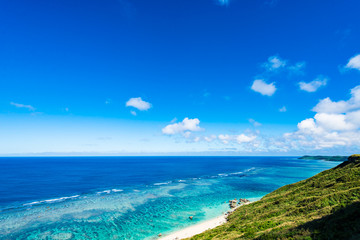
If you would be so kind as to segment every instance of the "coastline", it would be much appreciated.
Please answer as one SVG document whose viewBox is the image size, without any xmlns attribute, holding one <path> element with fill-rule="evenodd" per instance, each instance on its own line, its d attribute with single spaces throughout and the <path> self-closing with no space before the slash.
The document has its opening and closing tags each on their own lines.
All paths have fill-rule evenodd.
<svg viewBox="0 0 360 240">
<path fill-rule="evenodd" d="M 250 202 L 248 203 L 244 203 L 228 211 L 220 216 L 196 224 L 179 230 L 168 234 L 168 235 L 159 236 L 157 239 L 162 240 L 179 240 L 192 237 L 196 235 L 204 232 L 207 230 L 215 228 L 227 222 L 227 216 L 237 209 L 238 208 L 244 205 L 248 205 L 254 202 Z"/>
<path fill-rule="evenodd" d="M 188 238 L 194 236 L 203 232 L 209 229 L 212 229 L 223 224 L 227 222 L 225 213 L 220 216 L 203 222 L 201 222 L 196 224 L 177 231 L 157 238 L 160 240 L 178 240 Z"/>
</svg>

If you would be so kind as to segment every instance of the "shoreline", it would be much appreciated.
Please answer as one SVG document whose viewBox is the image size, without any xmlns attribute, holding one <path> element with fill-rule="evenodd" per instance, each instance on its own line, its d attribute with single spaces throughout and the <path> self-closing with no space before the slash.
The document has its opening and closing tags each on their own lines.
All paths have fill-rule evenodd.
<svg viewBox="0 0 360 240">
<path fill-rule="evenodd" d="M 253 203 L 254 202 L 251 202 L 247 203 L 242 203 L 244 204 L 238 206 L 215 218 L 210 219 L 182 229 L 176 231 L 168 234 L 166 235 L 160 236 L 156 239 L 163 240 L 179 240 L 192 237 L 196 235 L 204 232 L 207 230 L 215 228 L 227 222 L 227 217 L 239 207 Z"/>
</svg>

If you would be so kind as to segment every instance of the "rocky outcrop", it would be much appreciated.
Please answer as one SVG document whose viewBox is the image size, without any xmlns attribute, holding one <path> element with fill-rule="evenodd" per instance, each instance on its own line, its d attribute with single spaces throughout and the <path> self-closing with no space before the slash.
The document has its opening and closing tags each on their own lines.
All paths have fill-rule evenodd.
<svg viewBox="0 0 360 240">
<path fill-rule="evenodd" d="M 231 209 L 236 208 L 237 204 L 237 199 L 235 198 L 234 200 L 230 200 L 229 203 L 229 205 Z"/>
<path fill-rule="evenodd" d="M 251 202 L 249 200 L 244 198 L 245 199 L 239 199 L 239 204 L 247 204 Z"/>
</svg>

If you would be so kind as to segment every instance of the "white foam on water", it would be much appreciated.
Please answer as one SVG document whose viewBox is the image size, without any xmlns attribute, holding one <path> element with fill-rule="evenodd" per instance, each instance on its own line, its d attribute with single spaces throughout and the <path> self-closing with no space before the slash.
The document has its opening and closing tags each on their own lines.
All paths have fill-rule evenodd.
<svg viewBox="0 0 360 240">
<path fill-rule="evenodd" d="M 154 183 L 153 185 L 157 186 L 166 185 L 170 184 L 172 182 L 170 181 L 168 182 Z"/>
<path fill-rule="evenodd" d="M 52 199 L 51 199 L 40 201 L 36 201 L 29 203 L 23 204 L 23 206 L 29 206 L 36 205 L 44 203 L 49 203 L 60 202 L 65 200 L 72 199 L 79 197 L 81 195 L 73 195 L 75 196 L 63 197 Z"/>
<path fill-rule="evenodd" d="M 115 192 L 122 192 L 124 190 L 120 189 L 113 189 L 110 191 Z"/>
<path fill-rule="evenodd" d="M 111 190 L 106 190 L 102 191 L 96 193 L 98 194 L 110 194 L 111 192 Z"/>
</svg>

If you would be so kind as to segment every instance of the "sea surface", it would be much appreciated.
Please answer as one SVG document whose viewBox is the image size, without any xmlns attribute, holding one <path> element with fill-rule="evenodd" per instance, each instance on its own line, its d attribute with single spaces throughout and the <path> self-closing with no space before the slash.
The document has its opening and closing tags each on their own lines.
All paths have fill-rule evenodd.
<svg viewBox="0 0 360 240">
<path fill-rule="evenodd" d="M 246 198 L 250 200 L 257 200 L 268 193 L 284 185 L 300 181 L 339 164 L 339 162 L 329 162 L 317 160 L 300 160 L 295 157 L 15 157 L 13 158 L 0 158 L 0 239 L 118 239 L 156 239 L 159 233 L 165 234 L 220 215 L 229 209 L 228 200 L 236 198 Z M 193 220 L 188 219 L 193 216 Z"/>
</svg>

